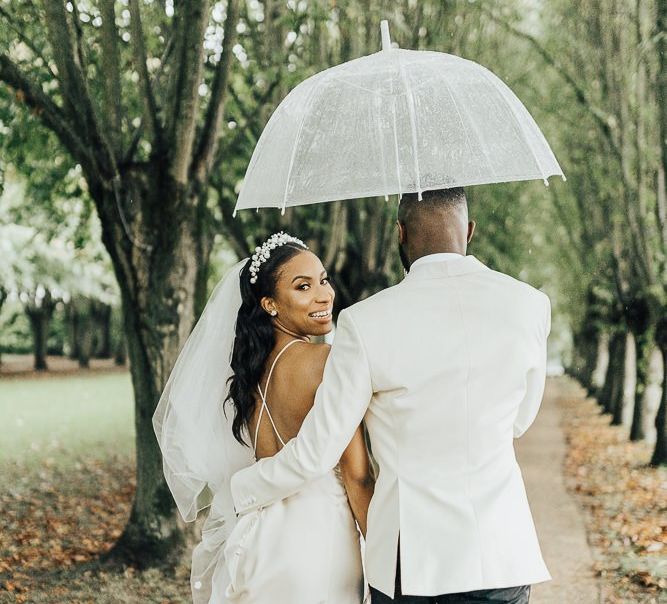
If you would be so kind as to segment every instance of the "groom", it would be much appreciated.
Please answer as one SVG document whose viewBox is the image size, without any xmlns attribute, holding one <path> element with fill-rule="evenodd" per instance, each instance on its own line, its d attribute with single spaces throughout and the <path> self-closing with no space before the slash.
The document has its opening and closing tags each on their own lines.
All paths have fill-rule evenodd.
<svg viewBox="0 0 667 604">
<path fill-rule="evenodd" d="M 420 202 L 414 194 L 404 195 L 399 207 L 398 235 L 401 260 L 408 274 L 402 282 L 340 312 L 336 336 L 314 404 L 299 433 L 279 453 L 237 473 L 231 481 L 237 512 L 245 513 L 293 494 L 306 482 L 325 473 L 335 466 L 361 420 L 365 419 L 380 471 L 369 510 L 366 549 L 366 572 L 375 604 L 395 602 L 417 604 L 485 602 L 528 603 L 531 584 L 551 579 L 542 558 L 513 444 L 533 422 L 540 405 L 545 383 L 546 343 L 550 328 L 550 303 L 547 296 L 529 285 L 490 269 L 466 251 L 476 224 L 468 219 L 467 201 L 462 188 L 425 192 Z"/>
</svg>

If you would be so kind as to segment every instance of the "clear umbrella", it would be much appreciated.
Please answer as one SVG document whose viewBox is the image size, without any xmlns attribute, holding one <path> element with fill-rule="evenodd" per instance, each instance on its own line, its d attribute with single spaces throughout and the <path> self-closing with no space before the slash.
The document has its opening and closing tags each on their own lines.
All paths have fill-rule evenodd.
<svg viewBox="0 0 667 604">
<path fill-rule="evenodd" d="M 479 64 L 453 55 L 438 52 L 405 50 L 392 47 L 387 22 L 381 24 L 383 48 L 380 52 L 341 64 L 312 76 L 295 87 L 280 104 L 270 119 L 256 146 L 243 182 L 236 208 L 285 207 L 337 200 L 414 192 L 461 186 L 538 179 L 546 180 L 553 175 L 565 176 L 539 128 L 523 104 L 499 78 Z"/>
</svg>

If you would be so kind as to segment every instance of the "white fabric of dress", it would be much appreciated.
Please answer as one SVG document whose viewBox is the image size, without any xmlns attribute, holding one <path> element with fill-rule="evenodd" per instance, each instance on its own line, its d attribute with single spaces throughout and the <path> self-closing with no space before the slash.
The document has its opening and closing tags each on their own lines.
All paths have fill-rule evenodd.
<svg viewBox="0 0 667 604">
<path fill-rule="evenodd" d="M 226 601 L 241 604 L 360 604 L 364 599 L 364 580 L 361 555 L 360 535 L 349 505 L 338 467 L 325 475 L 309 482 L 295 494 L 240 518 L 224 546 L 224 562 L 230 581 L 225 592 Z M 265 411 L 281 444 L 286 445 L 277 429 L 267 403 L 266 395 L 276 362 L 289 346 L 300 340 L 291 340 L 277 355 L 270 369 L 264 392 L 258 387 L 261 400 L 261 407 L 253 443 L 255 451 L 260 423 Z"/>
</svg>

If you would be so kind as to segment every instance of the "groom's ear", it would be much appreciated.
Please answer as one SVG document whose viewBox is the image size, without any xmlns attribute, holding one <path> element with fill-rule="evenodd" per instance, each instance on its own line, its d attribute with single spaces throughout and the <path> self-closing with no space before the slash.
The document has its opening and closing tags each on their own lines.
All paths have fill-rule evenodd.
<svg viewBox="0 0 667 604">
<path fill-rule="evenodd" d="M 397 220 L 398 234 L 398 240 L 399 244 L 404 245 L 407 241 L 407 232 L 406 228 L 404 224 Z"/>
<path fill-rule="evenodd" d="M 468 225 L 467 242 L 468 243 L 470 243 L 474 233 L 476 225 L 476 221 L 469 221 Z"/>
</svg>

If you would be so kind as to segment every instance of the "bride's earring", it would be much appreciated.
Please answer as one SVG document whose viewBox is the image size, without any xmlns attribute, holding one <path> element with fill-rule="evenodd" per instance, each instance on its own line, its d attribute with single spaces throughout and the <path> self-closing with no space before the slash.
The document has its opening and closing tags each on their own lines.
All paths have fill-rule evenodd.
<svg viewBox="0 0 667 604">
<path fill-rule="evenodd" d="M 270 313 L 271 316 L 273 317 L 277 316 L 277 312 L 276 310 L 272 310 Z"/>
</svg>

